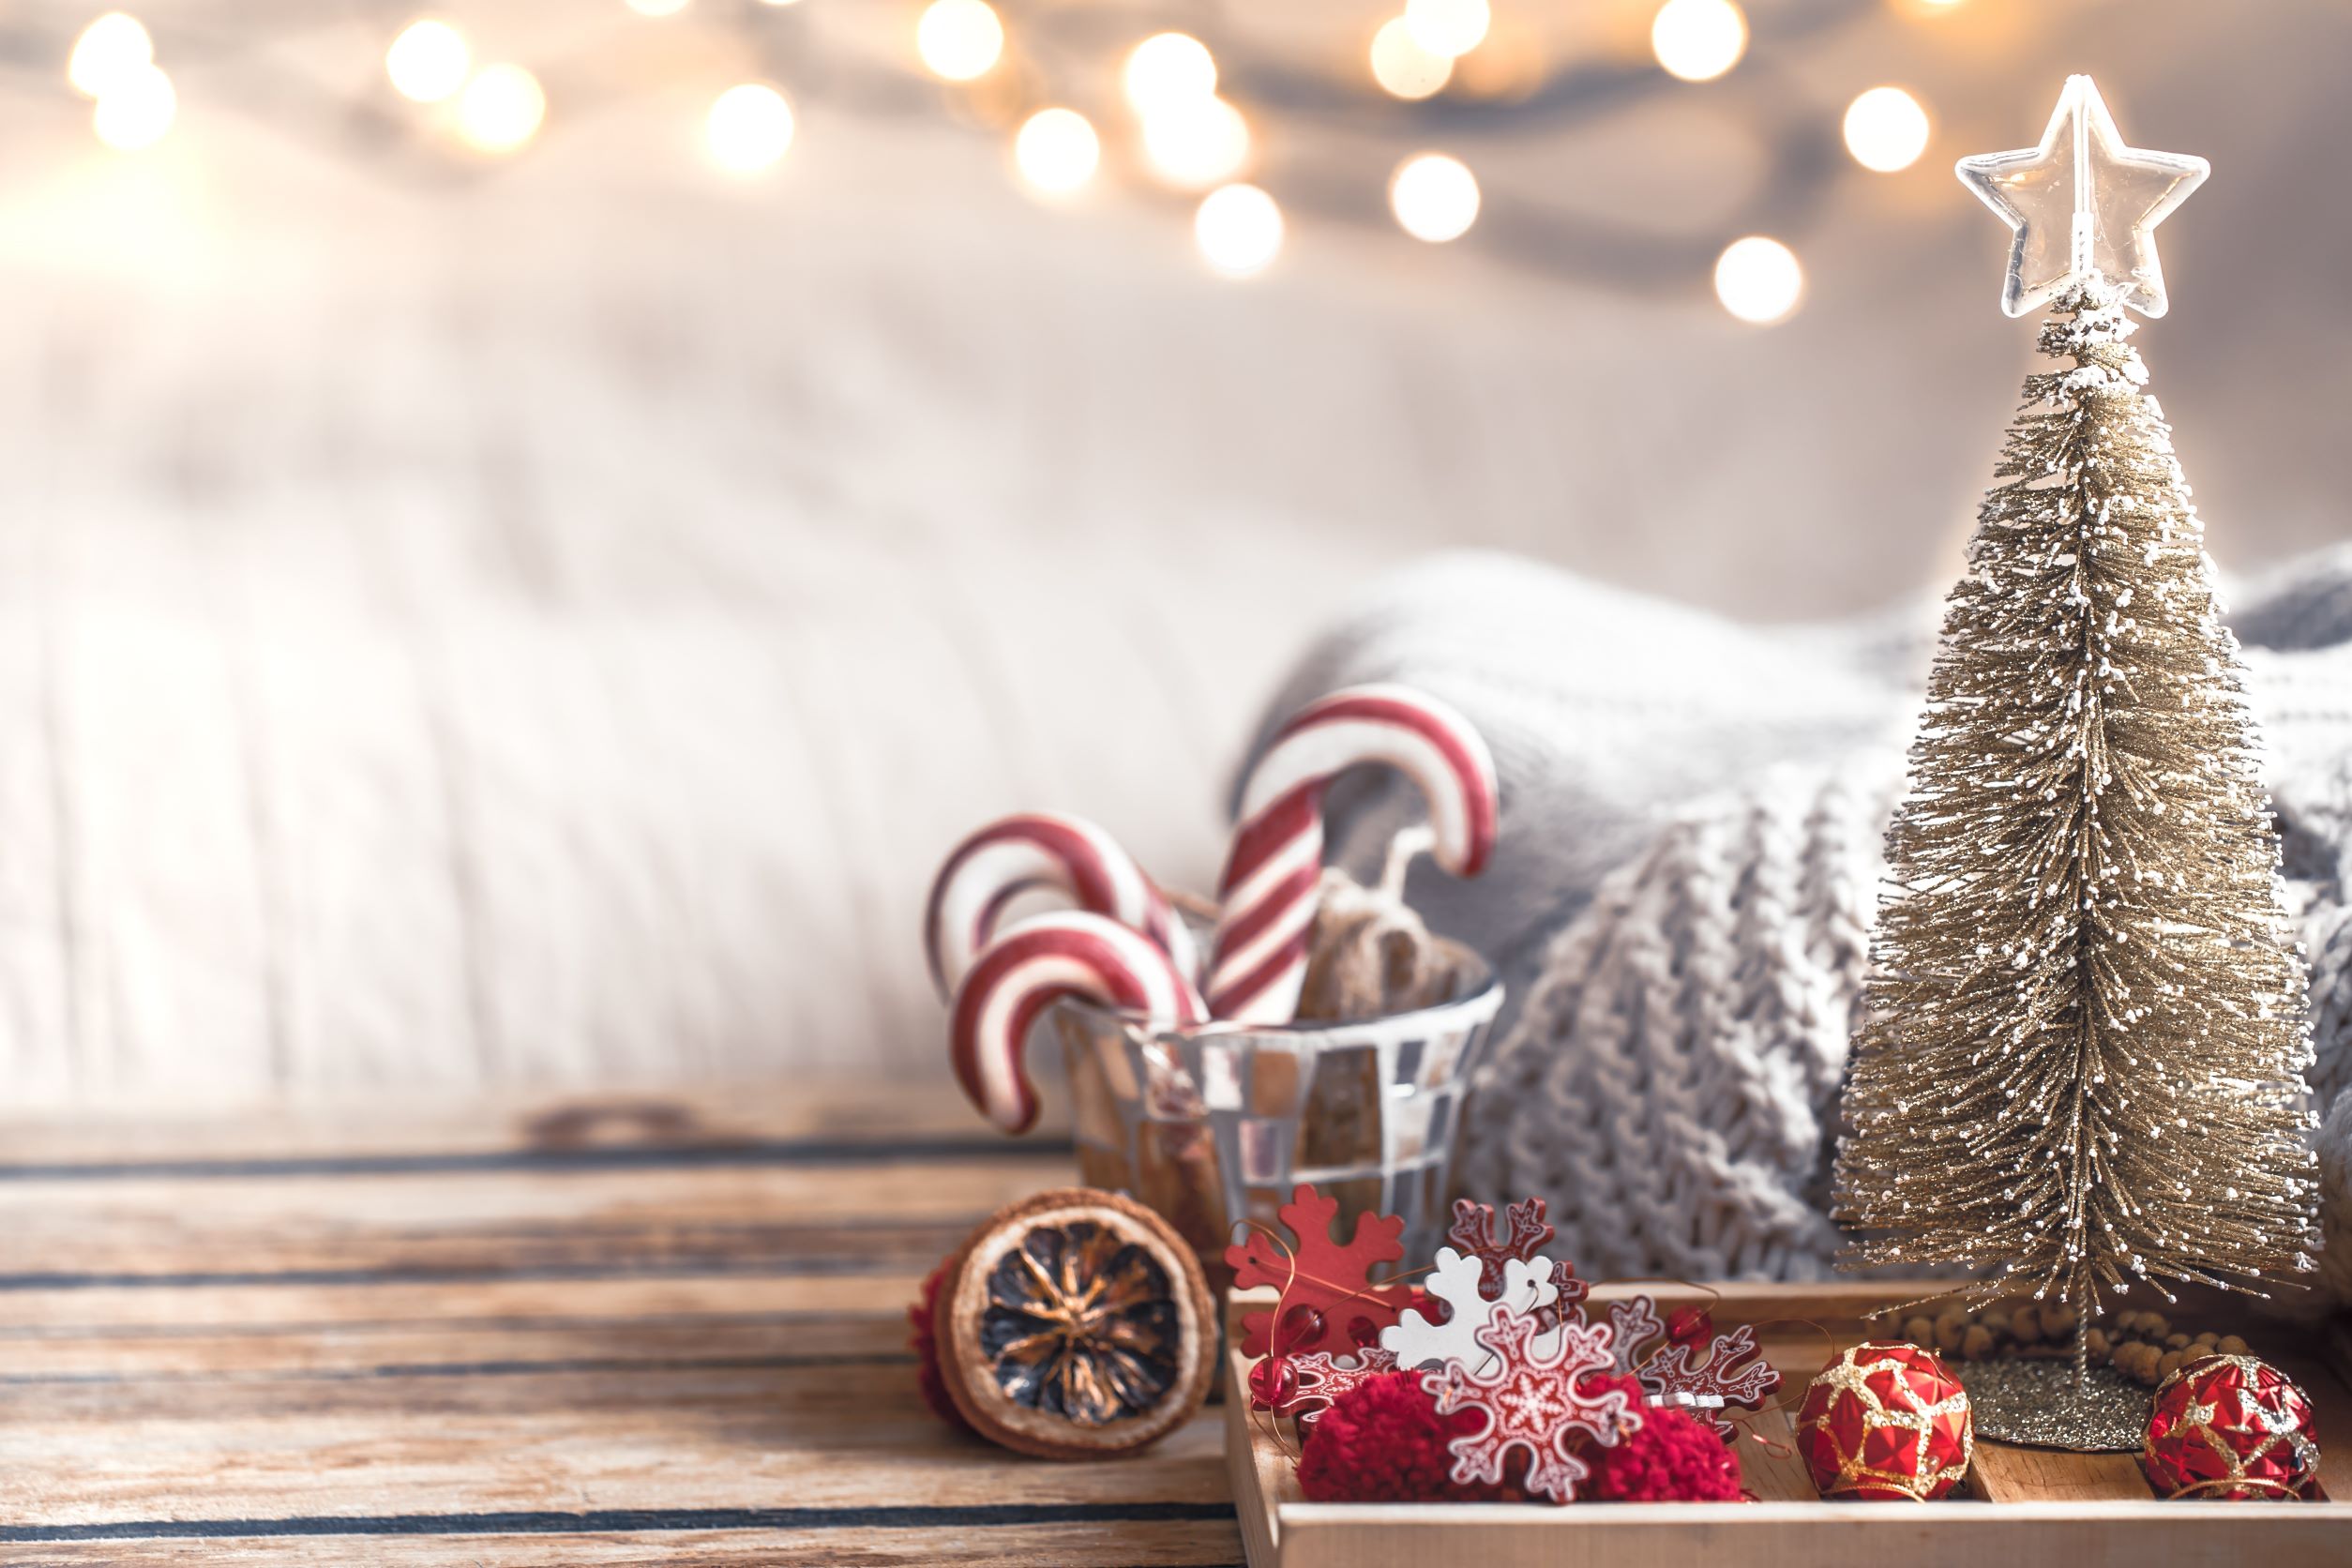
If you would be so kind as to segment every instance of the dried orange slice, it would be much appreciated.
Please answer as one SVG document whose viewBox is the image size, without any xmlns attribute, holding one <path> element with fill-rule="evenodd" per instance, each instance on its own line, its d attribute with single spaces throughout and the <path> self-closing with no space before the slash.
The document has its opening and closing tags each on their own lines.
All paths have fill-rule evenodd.
<svg viewBox="0 0 2352 1568">
<path fill-rule="evenodd" d="M 969 1238 L 941 1295 L 938 1329 L 942 1371 L 950 1396 L 974 1428 L 1003 1446 L 1050 1459 L 1097 1457 L 1143 1448 L 1184 1424 L 1200 1409 L 1213 1380 L 1217 1339 L 1211 1295 L 1199 1260 L 1178 1234 L 1153 1212 L 1121 1195 L 1090 1189 L 1062 1189 L 1024 1199 L 993 1215 Z"/>
</svg>

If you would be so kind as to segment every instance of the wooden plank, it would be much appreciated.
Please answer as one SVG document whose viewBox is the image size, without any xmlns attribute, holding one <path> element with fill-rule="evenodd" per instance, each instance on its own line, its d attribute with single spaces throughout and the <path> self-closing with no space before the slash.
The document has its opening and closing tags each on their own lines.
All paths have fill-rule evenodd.
<svg viewBox="0 0 2352 1568">
<path fill-rule="evenodd" d="M 466 1369 L 523 1370 L 582 1364 L 648 1366 L 792 1356 L 905 1360 L 909 1327 L 897 1313 L 800 1311 L 746 1313 L 715 1310 L 669 1316 L 397 1323 L 158 1326 L 152 1332 L 108 1332 L 104 1326 L 0 1340 L 0 1386 L 29 1381 L 135 1378 L 230 1379 L 309 1374 L 354 1377 L 403 1368 L 438 1376 Z"/>
<path fill-rule="evenodd" d="M 335 1533 L 204 1536 L 192 1539 L 131 1539 L 0 1545 L 12 1568 L 185 1568 L 185 1564 L 280 1565 L 284 1568 L 346 1568 L 357 1561 L 378 1568 L 445 1568 L 455 1561 L 475 1568 L 518 1568 L 541 1564 L 582 1568 L 760 1568 L 763 1565 L 940 1564 L 961 1568 L 1126 1568 L 1142 1560 L 1173 1568 L 1239 1568 L 1244 1551 L 1232 1518 L 1172 1518 L 1138 1511 L 1092 1521 L 927 1524 L 897 1528 L 849 1522 L 824 1529 L 697 1529 L 684 1514 L 678 1530 L 627 1532 L 437 1533 L 425 1536 Z"/>
<path fill-rule="evenodd" d="M 900 1500 L 965 1507 L 1008 1502 L 1224 1505 L 1228 1498 L 1221 1431 L 1214 1416 L 1203 1416 L 1140 1459 L 1066 1465 L 1041 1464 L 950 1430 L 918 1404 L 908 1370 L 896 1366 L 568 1371 L 521 1376 L 241 1381 L 14 1385 L 0 1390 L 0 1521 L 69 1525 L 192 1516 L 218 1519 L 580 1509 L 849 1507 Z"/>
<path fill-rule="evenodd" d="M 316 1334 L 349 1328 L 462 1322 L 662 1319 L 708 1314 L 850 1310 L 890 1312 L 913 1297 L 924 1274 L 904 1269 L 864 1275 L 776 1276 L 684 1274 L 649 1276 L 369 1282 L 313 1284 L 297 1279 L 219 1285 L 23 1289 L 0 1292 L 0 1344 L 16 1337 L 57 1338 L 144 1332 L 170 1334 L 197 1330 Z"/>
<path fill-rule="evenodd" d="M 489 1274 L 602 1268 L 616 1273 L 696 1263 L 752 1273 L 764 1264 L 804 1272 L 930 1265 L 960 1243 L 977 1218 L 1012 1199 L 1075 1178 L 1066 1158 L 903 1165 L 874 1169 L 825 1167 L 764 1169 L 592 1171 L 567 1174 L 373 1176 L 325 1180 L 237 1179 L 193 1184 L 162 1181 L 0 1183 L 0 1290 L 60 1279 L 159 1276 L 425 1273 Z"/>
<path fill-rule="evenodd" d="M 1998 1442 L 1978 1438 L 1968 1484 L 1976 1496 L 1992 1502 L 2039 1500 L 2060 1501 L 2148 1501 L 2153 1495 L 2133 1454 L 2072 1454 Z"/>
<path fill-rule="evenodd" d="M 915 1396 L 904 1311 L 924 1275 L 989 1208 L 1073 1177 L 1069 1153 L 1049 1139 L 1007 1144 L 936 1095 L 782 1098 L 640 1096 L 283 1123 L 156 1122 L 36 1133 L 0 1157 L 0 1558 L 15 1562 L 670 1562 L 1235 1563 L 1242 1553 L 1214 1413 L 1137 1459 L 1060 1467 L 1013 1455 L 945 1426 Z"/>
<path fill-rule="evenodd" d="M 0 1114 L 0 1181 L 18 1169 L 82 1166 L 93 1170 L 169 1166 L 200 1179 L 206 1166 L 251 1167 L 263 1163 L 332 1170 L 473 1158 L 478 1168 L 610 1157 L 617 1163 L 654 1150 L 749 1157 L 795 1142 L 861 1142 L 885 1147 L 925 1142 L 1016 1143 L 1050 1153 L 1067 1144 L 1066 1125 L 1052 1115 L 1021 1140 L 1004 1140 L 983 1122 L 942 1076 L 938 1081 L 912 1080 L 879 1093 L 871 1080 L 815 1079 L 550 1094 L 520 1091 L 454 1097 L 384 1095 L 227 1112 L 149 1105 L 120 1111 L 94 1106 L 70 1117 Z"/>
</svg>

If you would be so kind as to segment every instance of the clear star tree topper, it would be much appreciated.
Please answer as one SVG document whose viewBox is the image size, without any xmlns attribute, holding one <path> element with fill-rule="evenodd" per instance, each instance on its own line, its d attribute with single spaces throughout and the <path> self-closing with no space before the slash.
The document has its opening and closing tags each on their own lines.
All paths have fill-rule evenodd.
<svg viewBox="0 0 2352 1568">
<path fill-rule="evenodd" d="M 2196 513 L 2124 309 L 2159 316 L 2167 305 L 2151 231 L 2206 177 L 2203 160 L 2127 148 L 2090 80 L 2074 77 L 2039 147 L 1962 159 L 1958 175 L 2015 231 L 2002 305 L 2011 315 L 2048 304 L 2039 347 L 2058 363 L 2028 376 L 1959 583 L 1951 591 L 1905 799 L 1888 833 L 1889 882 L 1850 1077 L 1837 1184 L 1856 1264 L 1970 1268 L 1978 1299 L 2028 1291 L 2101 1312 L 2100 1297 L 2145 1281 L 2200 1281 L 2251 1289 L 2274 1271 L 2308 1268 L 2314 1234 L 2304 968 L 2283 903 L 2278 852 L 2236 644 L 2220 619 Z"/>
</svg>

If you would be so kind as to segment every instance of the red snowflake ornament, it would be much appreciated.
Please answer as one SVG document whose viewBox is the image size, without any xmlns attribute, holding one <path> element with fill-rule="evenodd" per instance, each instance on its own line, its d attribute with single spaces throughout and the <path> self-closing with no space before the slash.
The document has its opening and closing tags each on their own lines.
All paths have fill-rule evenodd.
<svg viewBox="0 0 2352 1568">
<path fill-rule="evenodd" d="M 1495 1213 L 1492 1206 L 1469 1199 L 1457 1199 L 1447 1238 L 1462 1255 L 1478 1259 L 1482 1266 L 1481 1291 L 1489 1300 L 1500 1299 L 1504 1287 L 1504 1263 L 1509 1260 L 1538 1262 L 1540 1250 L 1551 1242 L 1557 1231 L 1545 1219 L 1546 1203 L 1542 1198 L 1530 1198 L 1506 1206 L 1504 1234 L 1498 1239 L 1494 1229 Z M 1559 1293 L 1555 1302 L 1538 1310 L 1545 1330 L 1552 1329 L 1588 1297 L 1590 1284 L 1576 1277 L 1572 1261 L 1552 1259 L 1550 1280 Z"/>
<path fill-rule="evenodd" d="M 1276 1214 L 1296 1239 L 1295 1249 L 1286 1254 L 1274 1239 L 1259 1230 L 1227 1249 L 1226 1261 L 1236 1273 L 1236 1288 L 1274 1287 L 1282 1293 L 1278 1307 L 1244 1315 L 1244 1353 L 1256 1358 L 1274 1350 L 1290 1357 L 1319 1352 L 1349 1356 L 1377 1344 L 1380 1330 L 1395 1322 L 1400 1310 L 1413 1304 L 1415 1293 L 1406 1287 L 1375 1287 L 1367 1279 L 1372 1268 L 1402 1259 L 1402 1217 L 1360 1214 L 1352 1238 L 1343 1245 L 1332 1235 L 1340 1203 L 1302 1184 Z"/>
<path fill-rule="evenodd" d="M 1612 1302 L 1608 1305 L 1615 1371 L 1621 1376 L 1636 1376 L 1643 1349 L 1666 1332 L 1656 1312 L 1653 1300 L 1646 1294 Z"/>
<path fill-rule="evenodd" d="M 1649 1407 L 1682 1409 L 1709 1423 L 1727 1443 L 1740 1432 L 1723 1412 L 1732 1409 L 1760 1409 L 1781 1383 L 1780 1374 L 1761 1357 L 1754 1325 L 1743 1324 L 1702 1345 L 1698 1336 L 1712 1330 L 1711 1320 L 1701 1308 L 1681 1308 L 1662 1322 L 1651 1297 L 1642 1295 L 1609 1304 L 1617 1372 L 1636 1377 Z"/>
<path fill-rule="evenodd" d="M 1291 1416 L 1303 1426 L 1311 1425 L 1349 1391 L 1373 1379 L 1399 1370 L 1397 1357 L 1382 1349 L 1365 1349 L 1352 1364 L 1320 1352 L 1287 1358 L 1295 1381 L 1287 1400 L 1274 1408 L 1274 1413 Z"/>
<path fill-rule="evenodd" d="M 1496 1360 L 1474 1375 L 1456 1360 L 1427 1375 L 1424 1383 L 1441 1417 L 1474 1409 L 1488 1417 L 1482 1429 L 1455 1437 L 1448 1444 L 1455 1460 L 1452 1478 L 1456 1485 L 1503 1484 L 1507 1458 L 1515 1448 L 1529 1456 L 1523 1488 L 1560 1504 L 1575 1500 L 1576 1485 L 1592 1471 L 1571 1447 L 1580 1436 L 1606 1447 L 1640 1426 L 1643 1417 L 1634 1395 L 1615 1378 L 1610 1328 L 1572 1318 L 1546 1336 L 1532 1315 L 1500 1314 L 1476 1335 Z M 1537 1338 L 1548 1341 L 1548 1353 L 1538 1354 Z"/>
<path fill-rule="evenodd" d="M 1732 1409 L 1760 1409 L 1781 1384 L 1780 1374 L 1761 1357 L 1754 1326 L 1742 1323 L 1728 1334 L 1716 1336 L 1699 1360 L 1689 1344 L 1669 1343 L 1642 1363 L 1636 1372 L 1650 1406 L 1683 1409 L 1706 1422 L 1727 1442 L 1737 1438 L 1740 1429 L 1724 1413 Z"/>
</svg>

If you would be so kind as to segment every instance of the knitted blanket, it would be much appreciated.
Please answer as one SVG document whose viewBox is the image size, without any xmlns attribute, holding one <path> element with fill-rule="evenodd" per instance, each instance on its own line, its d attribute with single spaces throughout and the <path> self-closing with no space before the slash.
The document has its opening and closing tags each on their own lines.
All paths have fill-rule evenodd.
<svg viewBox="0 0 2352 1568">
<path fill-rule="evenodd" d="M 1491 741 L 1502 786 L 1502 837 L 1487 875 L 1466 884 L 1421 866 L 1408 892 L 1438 929 L 1476 945 L 1500 963 L 1513 995 L 1463 1131 L 1456 1180 L 1474 1197 L 1547 1199 L 1566 1252 L 1597 1276 L 1811 1278 L 1830 1271 L 1840 1240 L 1827 1214 L 1839 1093 L 1877 897 L 1882 831 L 1903 784 L 1902 760 L 1934 645 L 1934 603 L 1847 626 L 1755 629 L 1600 586 L 1526 561 L 1484 554 L 1441 557 L 1384 582 L 1317 645 L 1269 709 L 1272 719 L 1328 689 L 1364 680 L 1409 681 L 1461 706 Z M 2284 848 L 2289 896 L 2310 957 L 2327 1248 L 2313 1305 L 2352 1300 L 2352 547 L 2306 560 L 2241 592 L 2233 625 L 2243 644 Z M 1366 776 L 1334 790 L 1329 813 L 1335 859 L 1369 875 L 1391 831 L 1416 809 L 1394 779 Z"/>
</svg>

